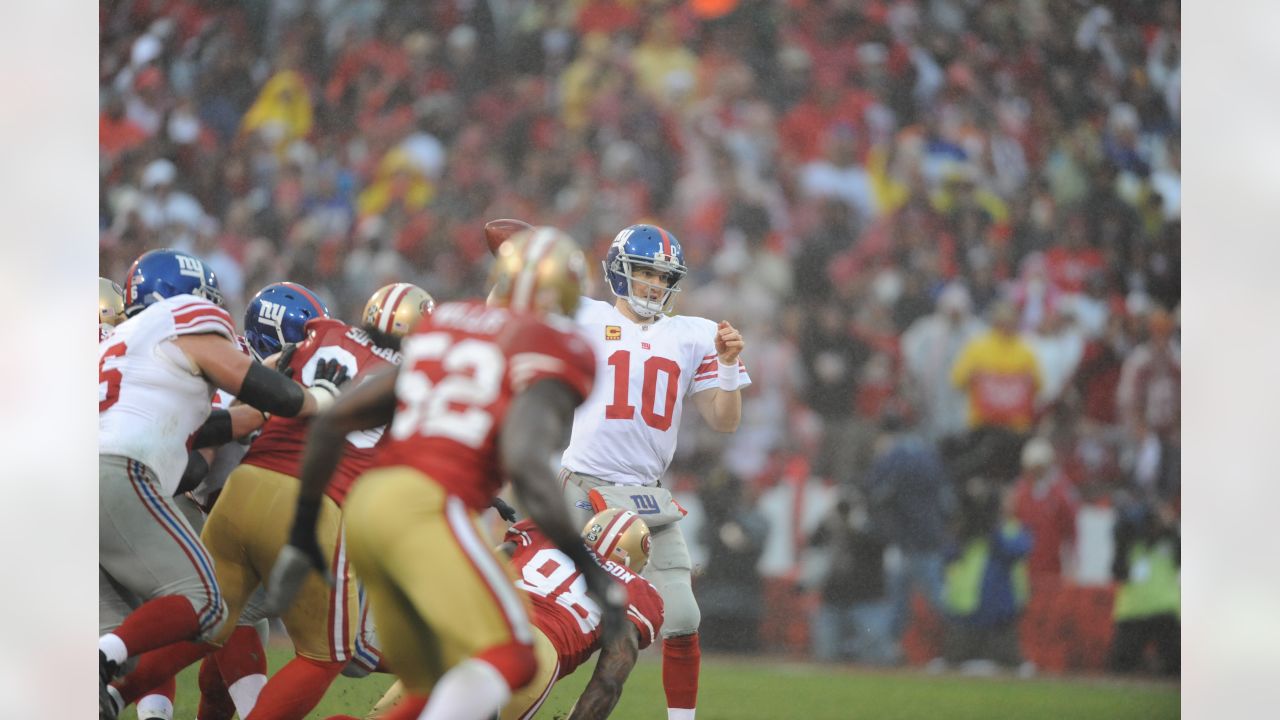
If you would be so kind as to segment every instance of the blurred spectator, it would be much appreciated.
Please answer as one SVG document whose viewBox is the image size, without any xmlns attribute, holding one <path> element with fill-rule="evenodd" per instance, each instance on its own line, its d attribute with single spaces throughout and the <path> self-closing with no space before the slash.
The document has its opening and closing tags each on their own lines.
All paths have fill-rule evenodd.
<svg viewBox="0 0 1280 720">
<path fill-rule="evenodd" d="M 744 499 L 741 480 L 725 469 L 716 469 L 705 478 L 700 493 L 706 520 L 701 529 L 702 541 L 708 550 L 707 570 L 699 579 L 698 592 L 703 609 L 700 630 L 702 645 L 708 649 L 733 652 L 753 652 L 759 647 L 758 629 L 763 613 L 762 580 L 757 568 L 769 528 L 768 522 Z"/>
<path fill-rule="evenodd" d="M 970 296 L 964 285 L 957 282 L 948 285 L 938 296 L 936 312 L 915 321 L 902 336 L 902 352 L 906 374 L 922 414 L 922 431 L 931 441 L 962 432 L 967 426 L 967 397 L 949 382 L 950 369 L 963 348 L 985 328 L 983 322 L 972 314 Z"/>
<path fill-rule="evenodd" d="M 1148 340 L 1136 347 L 1124 362 L 1117 392 L 1117 405 L 1136 452 L 1134 476 L 1138 484 L 1168 498 L 1176 494 L 1180 487 L 1180 352 L 1173 339 L 1174 322 L 1168 311 L 1157 308 L 1149 313 L 1147 320 Z"/>
<path fill-rule="evenodd" d="M 907 427 L 902 417 L 889 412 L 884 418 L 875 445 L 876 457 L 868 473 L 865 485 L 869 496 L 874 520 L 880 535 L 900 560 L 890 571 L 890 598 L 893 608 L 892 633 L 895 643 L 900 640 L 910 618 L 910 605 L 914 591 L 921 591 L 930 607 L 937 611 L 942 609 L 943 554 L 947 540 L 945 532 L 954 502 L 945 468 L 936 450 Z"/>
<path fill-rule="evenodd" d="M 886 591 L 884 557 L 886 545 L 872 528 L 871 509 L 862 493 L 850 487 L 810 537 L 810 545 L 827 548 L 830 564 L 819 591 L 820 604 L 812 620 L 810 636 L 815 657 L 822 661 L 852 660 L 874 664 L 894 664 L 900 660 L 900 653 L 892 636 L 893 610 Z"/>
<path fill-rule="evenodd" d="M 1033 593 L 1045 592 L 1051 594 L 1056 591 L 1066 568 L 1070 566 L 1076 532 L 1076 514 L 1079 502 L 1074 489 L 1057 464 L 1053 447 L 1044 437 L 1034 437 L 1023 446 L 1021 461 L 1023 471 L 1013 487 L 1013 507 L 1016 518 L 1031 534 L 1034 542 L 1026 559 Z"/>
<path fill-rule="evenodd" d="M 799 348 L 806 373 L 805 394 L 807 403 L 823 420 L 823 444 L 814 469 L 817 474 L 831 478 L 850 479 L 856 468 L 856 437 L 859 420 L 851 414 L 858 378 L 858 372 L 869 356 L 869 349 L 849 332 L 849 316 L 840 304 L 830 301 L 820 308 L 816 322 L 806 328 Z"/>
<path fill-rule="evenodd" d="M 1037 399 L 1042 383 L 1039 365 L 1032 348 L 1017 335 L 1017 317 L 1015 307 L 1009 302 L 999 302 L 991 310 L 991 330 L 974 338 L 964 347 L 952 368 L 950 378 L 954 386 L 965 391 L 969 399 L 969 432 L 961 447 L 962 458 L 956 461 L 954 470 L 959 481 L 975 475 L 981 475 L 1010 481 L 1018 472 L 1018 458 L 1023 438 L 1032 426 L 1037 409 Z"/>
<path fill-rule="evenodd" d="M 962 503 L 962 520 L 955 547 L 948 557 L 944 595 L 948 623 L 943 658 L 949 664 L 963 664 L 960 669 L 980 673 L 988 672 L 995 665 L 1026 672 L 1032 669 L 1024 665 L 1019 647 L 1018 618 L 1030 595 L 1025 559 L 1032 545 L 1032 537 L 1014 517 L 1010 495 L 997 484 L 974 477 L 966 483 Z"/>
<path fill-rule="evenodd" d="M 1145 665 L 1144 654 L 1148 645 L 1154 645 L 1157 657 L 1156 672 L 1177 677 L 1180 673 L 1180 532 L 1175 511 L 1170 503 L 1160 502 L 1153 508 L 1144 503 L 1133 502 L 1122 505 L 1115 531 L 1115 554 L 1112 569 L 1115 580 L 1120 583 L 1114 610 L 1115 632 L 1112 649 L 1111 668 L 1119 672 L 1143 671 Z"/>
</svg>

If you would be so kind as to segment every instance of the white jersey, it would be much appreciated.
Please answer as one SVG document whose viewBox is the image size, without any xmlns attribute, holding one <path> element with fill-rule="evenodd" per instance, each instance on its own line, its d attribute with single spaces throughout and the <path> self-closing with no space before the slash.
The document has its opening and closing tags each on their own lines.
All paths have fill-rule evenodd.
<svg viewBox="0 0 1280 720">
<path fill-rule="evenodd" d="M 204 299 L 189 295 L 180 295 L 157 302 L 118 326 L 114 334 L 99 346 L 99 453 L 128 457 L 149 467 L 157 476 L 165 493 L 172 495 L 187 464 L 187 438 L 209 417 L 214 387 L 198 371 L 173 340 L 183 334 L 219 333 L 235 343 L 234 327 L 228 312 Z"/>
<path fill-rule="evenodd" d="M 718 386 L 718 365 L 715 347 L 717 324 L 707 319 L 684 316 L 661 316 L 650 324 L 636 324 L 611 304 L 583 297 L 574 321 L 596 354 L 596 383 L 589 397 L 576 409 L 570 443 L 561 460 L 565 468 L 620 485 L 654 485 L 666 470 L 674 453 L 685 396 Z M 741 362 L 738 368 L 741 388 L 752 382 Z"/>
</svg>

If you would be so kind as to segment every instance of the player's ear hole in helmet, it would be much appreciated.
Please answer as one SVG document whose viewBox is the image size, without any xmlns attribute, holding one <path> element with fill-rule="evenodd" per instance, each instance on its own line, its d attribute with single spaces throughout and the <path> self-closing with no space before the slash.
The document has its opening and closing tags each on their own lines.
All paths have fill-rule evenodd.
<svg viewBox="0 0 1280 720">
<path fill-rule="evenodd" d="M 618 508 L 607 508 L 591 518 L 582 529 L 582 536 L 589 546 L 603 558 L 614 560 L 639 575 L 647 564 L 650 552 L 650 531 L 646 523 L 634 512 Z"/>
<path fill-rule="evenodd" d="M 260 290 L 248 303 L 244 317 L 244 336 L 254 357 L 260 361 L 280 351 L 287 344 L 300 342 L 306 338 L 304 327 L 309 320 L 321 317 L 331 317 L 328 308 L 313 291 L 300 284 L 289 282 L 280 282 L 268 285 Z"/>
</svg>

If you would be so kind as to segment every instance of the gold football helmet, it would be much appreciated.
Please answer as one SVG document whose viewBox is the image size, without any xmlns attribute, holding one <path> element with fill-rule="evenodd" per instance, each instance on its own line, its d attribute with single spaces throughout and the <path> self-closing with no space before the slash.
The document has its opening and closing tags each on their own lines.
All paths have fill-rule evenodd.
<svg viewBox="0 0 1280 720">
<path fill-rule="evenodd" d="M 432 296 L 422 288 L 409 283 L 394 283 L 380 288 L 370 297 L 363 311 L 363 320 L 365 324 L 392 336 L 403 337 L 424 317 L 430 315 L 434 310 L 435 302 Z"/>
<path fill-rule="evenodd" d="M 124 310 L 124 295 L 123 290 L 119 284 L 106 278 L 99 277 L 99 320 L 101 324 L 117 325 L 125 319 Z"/>
<path fill-rule="evenodd" d="M 607 508 L 594 516 L 583 528 L 582 535 L 587 544 L 603 558 L 613 560 L 627 567 L 637 574 L 641 573 L 648 562 L 650 550 L 650 531 L 645 522 L 634 512 L 618 508 Z"/>
<path fill-rule="evenodd" d="M 553 227 L 542 226 L 515 233 L 499 246 L 490 276 L 491 291 L 487 301 L 489 305 L 539 313 L 553 312 L 572 317 L 585 290 L 585 257 L 575 241 L 565 233 Z"/>
</svg>

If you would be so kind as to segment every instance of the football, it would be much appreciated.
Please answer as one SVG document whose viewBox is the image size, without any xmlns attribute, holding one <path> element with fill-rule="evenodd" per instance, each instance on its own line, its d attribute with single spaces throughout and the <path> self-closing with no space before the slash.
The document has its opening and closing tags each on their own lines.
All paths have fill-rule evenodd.
<svg viewBox="0 0 1280 720">
<path fill-rule="evenodd" d="M 495 255 L 503 242 L 519 231 L 531 229 L 531 225 L 520 220 L 512 219 L 497 219 L 485 223 L 484 231 L 490 252 Z"/>
</svg>

